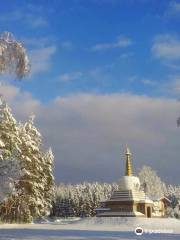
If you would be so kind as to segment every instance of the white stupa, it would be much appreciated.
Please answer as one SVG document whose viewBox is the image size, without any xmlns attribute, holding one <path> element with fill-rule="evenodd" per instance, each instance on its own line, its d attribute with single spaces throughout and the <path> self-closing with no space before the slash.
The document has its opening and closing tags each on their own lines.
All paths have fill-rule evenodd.
<svg viewBox="0 0 180 240">
<path fill-rule="evenodd" d="M 134 217 L 138 216 L 145 217 L 152 217 L 154 211 L 153 206 L 154 208 L 154 202 L 146 196 L 145 192 L 141 189 L 140 188 L 140 181 L 138 177 L 133 175 L 131 159 L 131 153 L 128 147 L 126 147 L 126 153 L 125 151 L 126 160 L 125 175 L 121 178 L 119 182 L 119 186 L 118 190 L 114 191 L 110 199 L 105 201 L 102 201 L 101 204 L 100 208 L 96 209 L 97 215 L 95 216 L 101 217 L 106 216 L 104 217 L 127 216 Z M 164 205 L 162 205 L 162 213 L 164 210 Z"/>
</svg>

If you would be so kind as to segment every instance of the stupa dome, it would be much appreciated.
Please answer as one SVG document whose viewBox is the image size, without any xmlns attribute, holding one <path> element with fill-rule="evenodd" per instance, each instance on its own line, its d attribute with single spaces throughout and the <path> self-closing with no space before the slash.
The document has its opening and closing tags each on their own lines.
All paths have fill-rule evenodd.
<svg viewBox="0 0 180 240">
<path fill-rule="evenodd" d="M 119 190 L 134 190 L 138 191 L 140 188 L 140 181 L 138 177 L 134 176 L 124 176 L 120 179 L 119 184 Z"/>
</svg>

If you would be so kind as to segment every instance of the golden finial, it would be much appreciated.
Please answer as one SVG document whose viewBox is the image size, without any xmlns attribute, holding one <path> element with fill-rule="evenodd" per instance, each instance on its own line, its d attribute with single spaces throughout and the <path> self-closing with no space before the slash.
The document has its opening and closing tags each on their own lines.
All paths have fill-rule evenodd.
<svg viewBox="0 0 180 240">
<path fill-rule="evenodd" d="M 126 158 L 126 164 L 125 175 L 128 176 L 132 176 L 132 170 L 131 159 L 131 155 L 132 155 L 129 148 L 126 146 L 126 154 L 125 152 Z"/>
</svg>

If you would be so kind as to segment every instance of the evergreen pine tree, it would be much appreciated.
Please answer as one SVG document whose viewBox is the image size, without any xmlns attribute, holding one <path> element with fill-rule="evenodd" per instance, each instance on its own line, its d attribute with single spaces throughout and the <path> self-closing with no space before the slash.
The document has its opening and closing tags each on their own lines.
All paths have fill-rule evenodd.
<svg viewBox="0 0 180 240">
<path fill-rule="evenodd" d="M 11 156 L 12 152 L 14 154 L 20 153 L 19 144 L 20 144 L 20 140 L 18 134 L 18 130 L 17 123 L 11 112 L 11 110 L 8 106 L 6 102 L 0 96 L 0 160 L 6 159 L 6 158 Z"/>
<path fill-rule="evenodd" d="M 17 203 L 15 208 L 16 210 L 16 221 L 23 222 L 29 222 L 39 217 L 46 215 L 50 212 L 51 205 L 52 203 L 54 182 L 53 173 L 53 155 L 51 150 L 44 154 L 42 150 L 42 138 L 40 133 L 34 125 L 34 117 L 32 117 L 24 124 L 19 124 L 19 136 L 21 140 L 21 144 L 20 146 L 21 152 L 19 157 L 21 164 L 21 172 L 23 173 L 16 187 L 18 191 Z"/>
<path fill-rule="evenodd" d="M 19 146 L 21 142 L 19 136 L 17 123 L 11 112 L 11 110 L 1 96 L 0 101 L 0 202 L 1 200 L 0 212 L 1 220 L 6 221 L 11 221 L 12 219 L 11 211 L 15 201 L 15 196 L 17 193 L 15 189 L 15 186 L 21 174 L 20 167 L 20 163 L 18 160 L 18 156 L 21 152 Z"/>
<path fill-rule="evenodd" d="M 44 165 L 43 167 L 44 173 L 44 183 L 43 181 L 44 187 L 44 198 L 45 202 L 44 211 L 44 215 L 45 215 L 49 214 L 52 208 L 52 203 L 54 199 L 55 195 L 55 188 L 53 172 L 54 162 L 54 157 L 51 148 L 44 154 L 43 159 L 45 160 L 43 161 Z"/>
</svg>

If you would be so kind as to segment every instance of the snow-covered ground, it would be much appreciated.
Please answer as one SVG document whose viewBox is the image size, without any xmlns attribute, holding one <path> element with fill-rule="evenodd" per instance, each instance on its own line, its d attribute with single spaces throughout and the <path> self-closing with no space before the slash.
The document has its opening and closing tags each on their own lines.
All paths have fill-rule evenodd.
<svg viewBox="0 0 180 240">
<path fill-rule="evenodd" d="M 97 239 L 114 240 L 147 239 L 147 240 L 154 239 L 174 239 L 180 240 L 180 221 L 175 219 L 157 219 L 123 218 L 95 218 L 91 218 L 68 220 L 59 219 L 54 222 L 51 222 L 39 224 L 4 224 L 0 225 L 0 239 L 3 240 L 63 240 L 69 239 L 78 240 L 88 240 L 92 239 L 95 240 Z M 137 226 L 143 228 L 144 232 L 141 236 L 137 236 L 134 231 Z"/>
</svg>

